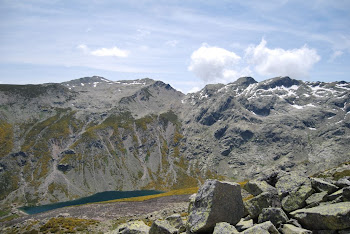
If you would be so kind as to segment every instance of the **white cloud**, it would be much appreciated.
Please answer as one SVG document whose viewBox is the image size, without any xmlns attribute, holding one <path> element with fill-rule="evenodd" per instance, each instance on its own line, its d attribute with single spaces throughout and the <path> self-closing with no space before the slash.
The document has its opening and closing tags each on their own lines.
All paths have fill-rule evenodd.
<svg viewBox="0 0 350 234">
<path fill-rule="evenodd" d="M 186 93 L 195 93 L 201 90 L 201 88 L 199 87 L 193 87 Z"/>
<path fill-rule="evenodd" d="M 179 42 L 176 40 L 170 40 L 165 43 L 165 44 L 172 47 L 176 47 Z"/>
<path fill-rule="evenodd" d="M 78 49 L 85 53 L 89 53 L 89 49 L 85 44 L 81 44 L 77 46 Z"/>
<path fill-rule="evenodd" d="M 200 48 L 193 52 L 191 56 L 191 63 L 187 70 L 194 72 L 194 74 L 206 83 L 211 82 L 226 82 L 233 81 L 241 76 L 242 72 L 246 72 L 250 69 L 244 69 L 242 70 L 236 67 L 242 58 L 233 52 L 217 47 L 211 47 L 204 43 Z"/>
<path fill-rule="evenodd" d="M 317 53 L 316 49 L 310 49 L 306 46 L 298 49 L 289 50 L 285 50 L 280 48 L 272 49 L 266 47 L 267 42 L 263 38 L 261 42 L 258 46 L 251 46 L 246 49 L 246 57 L 249 63 L 253 65 L 256 72 L 261 75 L 270 76 L 289 76 L 293 78 L 301 78 L 307 76 L 309 71 L 315 63 L 317 63 L 321 58 Z"/>
<path fill-rule="evenodd" d="M 331 62 L 332 62 L 338 57 L 342 55 L 343 55 L 343 51 L 337 50 L 333 52 L 333 53 L 330 57 L 328 61 Z"/>
<path fill-rule="evenodd" d="M 115 47 L 111 48 L 103 48 L 92 51 L 91 54 L 95 56 L 106 56 L 123 57 L 127 57 L 129 55 L 129 51 L 120 49 L 118 47 Z"/>
</svg>

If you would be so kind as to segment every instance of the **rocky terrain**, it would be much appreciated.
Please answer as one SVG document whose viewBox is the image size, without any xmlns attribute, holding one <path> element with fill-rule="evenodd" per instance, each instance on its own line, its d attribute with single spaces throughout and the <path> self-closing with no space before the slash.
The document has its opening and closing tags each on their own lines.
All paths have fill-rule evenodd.
<svg viewBox="0 0 350 234">
<path fill-rule="evenodd" d="M 16 203 L 17 206 L 43 204 L 73 199 L 108 190 L 127 190 L 150 189 L 166 190 L 197 186 L 209 178 L 241 181 L 258 176 L 266 169 L 273 168 L 285 171 L 301 171 L 309 175 L 350 160 L 349 134 L 350 130 L 350 84 L 346 82 L 305 82 L 285 77 L 279 77 L 259 82 L 250 77 L 244 77 L 231 84 L 208 85 L 199 92 L 185 95 L 162 82 L 149 79 L 130 81 L 111 81 L 96 75 L 58 84 L 26 85 L 0 85 L 0 198 L 2 207 Z"/>
<path fill-rule="evenodd" d="M 347 163 L 310 177 L 299 171 L 287 172 L 280 170 L 267 170 L 260 176 L 245 183 L 238 183 L 214 180 L 206 180 L 196 194 L 164 197 L 138 202 L 122 202 L 102 204 L 92 204 L 75 207 L 63 208 L 39 214 L 26 216 L 4 223 L 0 231 L 4 233 L 41 233 L 70 232 L 84 233 L 89 232 L 98 233 L 129 233 L 152 234 L 201 233 L 228 234 L 241 233 L 245 234 L 252 233 L 294 234 L 321 233 L 343 234 L 350 233 L 350 164 Z"/>
</svg>

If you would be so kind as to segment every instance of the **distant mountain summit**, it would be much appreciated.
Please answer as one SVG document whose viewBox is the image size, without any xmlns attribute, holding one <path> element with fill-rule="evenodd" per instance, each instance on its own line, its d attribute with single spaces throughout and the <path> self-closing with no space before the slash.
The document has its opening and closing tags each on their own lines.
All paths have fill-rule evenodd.
<svg viewBox="0 0 350 234">
<path fill-rule="evenodd" d="M 2 204 L 14 202 L 21 204 L 43 204 L 72 199 L 103 191 L 149 189 L 167 190 L 195 186 L 208 178 L 224 178 L 228 180 L 242 180 L 254 177 L 269 169 L 281 169 L 287 171 L 300 170 L 309 174 L 350 160 L 350 84 L 344 81 L 327 83 L 321 82 L 306 82 L 285 77 L 278 77 L 259 82 L 250 77 L 243 77 L 229 84 L 212 84 L 195 93 L 183 94 L 164 82 L 148 79 L 112 81 L 98 76 L 92 76 L 56 84 L 30 85 L 0 85 L 0 184 L 0 197 Z"/>
</svg>

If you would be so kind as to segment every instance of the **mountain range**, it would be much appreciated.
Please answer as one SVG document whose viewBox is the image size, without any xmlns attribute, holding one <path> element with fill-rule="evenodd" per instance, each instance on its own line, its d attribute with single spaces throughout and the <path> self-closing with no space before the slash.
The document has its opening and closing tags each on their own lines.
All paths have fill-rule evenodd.
<svg viewBox="0 0 350 234">
<path fill-rule="evenodd" d="M 308 175 L 350 161 L 350 83 L 344 81 L 327 83 L 321 82 L 306 82 L 285 77 L 278 77 L 259 82 L 250 77 L 243 77 L 230 84 L 209 84 L 198 92 L 185 95 L 163 82 L 150 79 L 111 81 L 102 77 L 92 76 L 61 83 L 52 83 L 36 85 L 0 85 L 0 204 L 36 205 L 69 200 L 104 191 L 149 189 L 166 190 L 196 186 L 208 178 L 215 178 L 238 181 L 252 178 L 274 167 L 286 171 L 301 170 Z"/>
</svg>

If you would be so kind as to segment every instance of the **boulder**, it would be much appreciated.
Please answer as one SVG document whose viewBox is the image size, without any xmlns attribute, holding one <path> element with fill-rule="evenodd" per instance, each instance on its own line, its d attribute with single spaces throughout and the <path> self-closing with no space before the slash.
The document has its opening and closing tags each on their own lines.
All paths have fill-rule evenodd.
<svg viewBox="0 0 350 234">
<path fill-rule="evenodd" d="M 324 230 L 322 229 L 338 230 L 350 228 L 350 202 L 340 202 L 342 203 L 331 204 L 319 206 L 311 208 L 297 210 L 290 213 L 290 215 L 298 220 L 302 225 L 304 227 L 311 230 Z"/>
<path fill-rule="evenodd" d="M 155 221 L 154 221 L 149 231 L 149 234 L 176 234 L 178 233 L 178 229 L 177 229 L 171 225 L 168 221 L 164 220 L 157 220 Z"/>
<path fill-rule="evenodd" d="M 188 212 L 189 214 L 192 209 L 193 205 L 195 201 L 195 199 L 197 195 L 195 192 L 194 194 L 193 194 L 189 197 L 189 201 Z"/>
<path fill-rule="evenodd" d="M 338 190 L 339 188 L 336 186 L 330 183 L 318 178 L 311 178 L 311 183 L 313 188 L 318 192 L 327 191 L 328 194 L 330 194 Z"/>
<path fill-rule="evenodd" d="M 263 192 L 268 192 L 277 193 L 277 189 L 270 185 L 265 181 L 262 181 L 254 180 L 246 183 L 243 188 L 251 194 L 255 196 L 256 196 L 262 193 Z"/>
<path fill-rule="evenodd" d="M 350 186 L 350 177 L 346 177 L 342 178 L 335 182 L 335 185 L 341 188 L 342 188 Z"/>
<path fill-rule="evenodd" d="M 115 233 L 126 234 L 148 234 L 150 229 L 150 227 L 146 225 L 143 221 L 130 221 L 130 222 L 119 225 Z"/>
<path fill-rule="evenodd" d="M 306 206 L 306 200 L 313 192 L 313 190 L 311 186 L 307 185 L 303 185 L 296 189 L 297 190 L 290 191 L 288 195 L 282 199 L 282 207 L 285 211 L 290 212 L 301 208 L 305 206 Z"/>
<path fill-rule="evenodd" d="M 323 202 L 327 200 L 327 191 L 323 191 L 325 192 L 315 193 L 311 195 L 311 196 L 306 199 L 306 205 L 311 206 L 309 205 L 313 206 L 311 205 L 317 205 L 321 202 Z"/>
<path fill-rule="evenodd" d="M 281 204 L 277 194 L 269 193 L 270 192 L 265 192 L 249 200 L 245 201 L 245 203 L 244 204 L 251 218 L 255 219 L 256 218 L 257 218 L 264 208 L 275 207 L 281 207 Z"/>
<path fill-rule="evenodd" d="M 298 227 L 295 226 L 290 224 L 284 224 L 280 231 L 283 233 L 281 234 L 312 234 L 312 231 Z"/>
<path fill-rule="evenodd" d="M 193 233 L 196 232 L 212 232 L 216 224 L 220 222 L 226 222 L 232 225 L 234 225 L 242 218 L 244 210 L 240 185 L 236 183 L 225 182 L 221 182 L 217 180 L 207 180 L 198 191 L 193 205 L 190 211 L 187 224 L 187 230 Z"/>
<path fill-rule="evenodd" d="M 238 229 L 237 230 L 241 232 L 249 228 L 253 227 L 254 224 L 252 219 L 246 220 L 242 219 L 234 226 Z"/>
<path fill-rule="evenodd" d="M 185 226 L 184 222 L 183 221 L 180 214 L 174 214 L 166 218 L 166 221 L 168 221 L 170 225 L 177 229 L 181 229 L 180 228 Z"/>
<path fill-rule="evenodd" d="M 270 221 L 266 221 L 266 222 L 259 224 L 255 225 L 252 227 L 240 233 L 245 234 L 257 234 L 255 233 L 264 234 L 279 234 L 278 230 L 275 227 Z"/>
<path fill-rule="evenodd" d="M 327 196 L 327 200 L 332 201 L 342 196 L 343 194 L 343 190 L 345 189 L 341 189 Z M 328 194 L 328 193 L 326 190 L 324 193 Z"/>
<path fill-rule="evenodd" d="M 292 172 L 294 173 L 289 173 L 282 176 L 277 182 L 275 186 L 277 190 L 280 197 L 284 197 L 291 193 L 292 191 L 296 191 L 297 190 L 302 186 L 304 185 L 305 186 L 311 187 L 311 183 L 309 179 L 308 178 L 297 173 Z"/>
<path fill-rule="evenodd" d="M 219 222 L 221 223 L 217 223 L 214 229 L 213 234 L 234 234 L 239 233 L 236 228 L 228 223 L 224 222 Z"/>
<path fill-rule="evenodd" d="M 345 187 L 347 188 L 343 188 L 343 201 L 350 201 L 350 187 Z"/>
<path fill-rule="evenodd" d="M 258 223 L 262 223 L 267 221 L 271 221 L 273 224 L 273 225 L 277 227 L 284 223 L 285 223 L 288 221 L 288 217 L 284 211 L 280 208 L 264 208 L 258 218 Z"/>
</svg>

